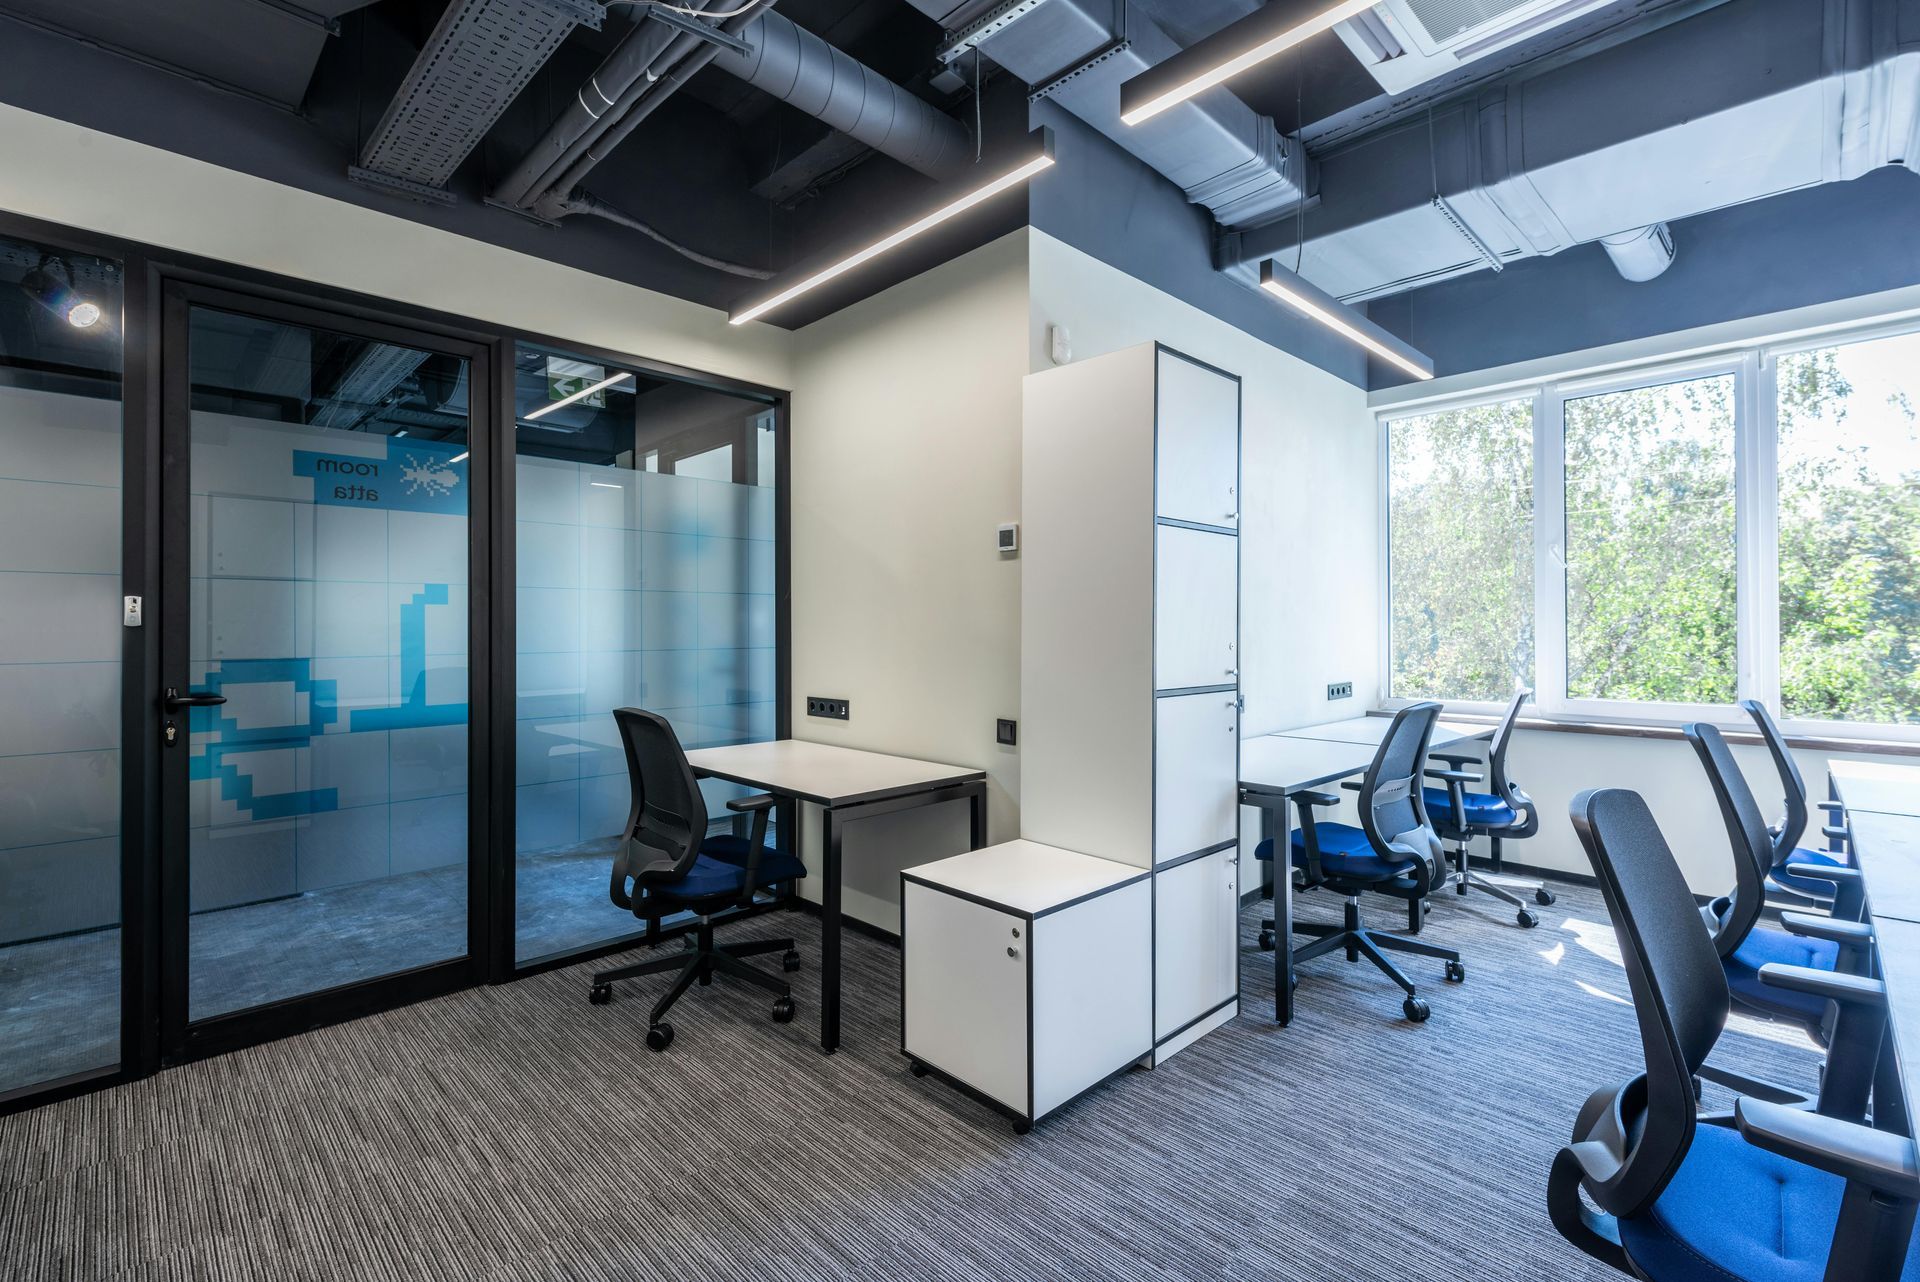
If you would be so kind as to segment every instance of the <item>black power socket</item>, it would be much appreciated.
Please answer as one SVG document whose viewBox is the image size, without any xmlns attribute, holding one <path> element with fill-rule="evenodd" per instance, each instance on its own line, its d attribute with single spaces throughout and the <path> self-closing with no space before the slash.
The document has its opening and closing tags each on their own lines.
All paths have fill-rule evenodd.
<svg viewBox="0 0 1920 1282">
<path fill-rule="evenodd" d="M 821 717 L 846 721 L 850 719 L 850 700 L 809 696 L 807 700 L 807 711 L 809 716 Z"/>
</svg>

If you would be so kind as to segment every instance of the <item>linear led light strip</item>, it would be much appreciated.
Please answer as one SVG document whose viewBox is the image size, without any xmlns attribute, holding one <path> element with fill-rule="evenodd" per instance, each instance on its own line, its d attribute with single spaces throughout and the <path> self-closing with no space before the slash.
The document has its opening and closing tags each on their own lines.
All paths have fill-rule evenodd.
<svg viewBox="0 0 1920 1282">
<path fill-rule="evenodd" d="M 1267 259 L 1261 266 L 1261 287 L 1296 310 L 1364 348 L 1376 356 L 1419 380 L 1431 380 L 1434 376 L 1431 360 L 1410 346 L 1404 344 L 1290 271 Z"/>
<path fill-rule="evenodd" d="M 579 390 L 561 399 L 549 403 L 522 416 L 522 420 L 529 421 L 536 420 L 559 409 L 634 377 L 631 373 L 623 371 Z"/>
<path fill-rule="evenodd" d="M 1296 24 L 1264 35 L 1265 30 L 1286 19 L 1289 6 L 1282 0 L 1236 22 L 1122 85 L 1122 121 L 1135 126 L 1376 6 L 1380 0 L 1347 0 Z"/>
<path fill-rule="evenodd" d="M 953 202 L 762 301 L 730 314 L 730 324 L 739 325 L 755 319 L 803 294 L 835 279 L 942 223 L 1030 179 L 1053 165 L 1051 138 L 1043 138 L 1040 154 Z"/>
</svg>

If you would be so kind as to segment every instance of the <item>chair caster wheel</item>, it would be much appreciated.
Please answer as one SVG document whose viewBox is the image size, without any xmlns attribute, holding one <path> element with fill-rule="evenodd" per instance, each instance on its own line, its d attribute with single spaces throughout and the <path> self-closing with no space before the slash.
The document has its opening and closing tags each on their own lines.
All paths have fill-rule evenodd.
<svg viewBox="0 0 1920 1282">
<path fill-rule="evenodd" d="M 612 990 L 610 984 L 598 983 L 591 987 L 589 997 L 590 1003 L 596 1005 L 603 1005 L 610 1004 L 612 997 Z"/>
<path fill-rule="evenodd" d="M 1537 903 L 1542 906 L 1552 906 L 1556 901 L 1556 896 L 1549 890 L 1543 887 L 1536 890 L 1534 896 Z"/>
<path fill-rule="evenodd" d="M 1274 931 L 1269 929 L 1264 929 L 1259 932 L 1257 943 L 1260 950 L 1265 951 L 1273 951 L 1276 946 L 1276 935 Z"/>
<path fill-rule="evenodd" d="M 655 1052 L 663 1052 L 671 1045 L 674 1038 L 674 1028 L 669 1024 L 664 1022 L 650 1026 L 646 1035 L 646 1043 L 649 1049 Z"/>
<path fill-rule="evenodd" d="M 917 1078 L 923 1077 L 927 1076 L 930 1071 L 929 1067 L 924 1063 L 916 1059 L 910 1061 L 909 1067 L 912 1075 Z"/>
<path fill-rule="evenodd" d="M 782 970 L 789 973 L 800 971 L 801 967 L 801 961 L 800 954 L 795 950 L 788 950 L 782 957 Z"/>
<path fill-rule="evenodd" d="M 1538 916 L 1529 910 L 1522 908 L 1516 915 L 1517 924 L 1523 928 L 1531 929 L 1537 926 L 1539 922 Z"/>
<path fill-rule="evenodd" d="M 1423 1000 L 1416 997 L 1409 997 L 1403 1003 L 1403 1010 L 1408 1020 L 1418 1023 L 1428 1020 L 1431 1013 L 1428 1004 Z"/>
<path fill-rule="evenodd" d="M 1456 984 L 1463 983 L 1466 977 L 1466 971 L 1463 963 L 1455 961 L 1446 962 L 1445 977 L 1447 981 Z"/>
<path fill-rule="evenodd" d="M 791 997 L 787 996 L 778 997 L 772 1007 L 771 1016 L 774 1022 L 782 1024 L 791 1022 L 795 1013 L 795 1007 Z"/>
</svg>

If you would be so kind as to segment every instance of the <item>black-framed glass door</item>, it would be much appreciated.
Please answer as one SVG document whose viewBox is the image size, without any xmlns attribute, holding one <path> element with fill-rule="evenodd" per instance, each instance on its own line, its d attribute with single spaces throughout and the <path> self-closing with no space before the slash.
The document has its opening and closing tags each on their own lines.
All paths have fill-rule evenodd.
<svg viewBox="0 0 1920 1282">
<path fill-rule="evenodd" d="M 161 762 L 161 1042 L 173 1058 L 477 980 L 486 908 L 481 852 L 485 805 L 471 785 L 486 723 L 484 665 L 485 502 L 471 499 L 486 456 L 488 349 L 354 316 L 178 282 L 163 292 L 159 751 Z"/>
</svg>

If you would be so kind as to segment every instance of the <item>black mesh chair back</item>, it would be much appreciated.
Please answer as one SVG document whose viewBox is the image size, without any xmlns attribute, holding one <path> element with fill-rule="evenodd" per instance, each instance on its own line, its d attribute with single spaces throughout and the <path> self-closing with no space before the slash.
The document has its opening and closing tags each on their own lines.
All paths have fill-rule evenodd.
<svg viewBox="0 0 1920 1282">
<path fill-rule="evenodd" d="M 1441 842 L 1429 820 L 1422 795 L 1423 773 L 1434 726 L 1442 707 L 1437 702 L 1421 702 L 1399 710 L 1361 782 L 1357 806 L 1363 831 L 1376 851 L 1415 858 L 1425 867 L 1428 885 L 1448 875 Z"/>
<path fill-rule="evenodd" d="M 1523 822 L 1505 830 L 1502 835 L 1513 838 L 1525 838 L 1537 832 L 1539 824 L 1538 808 L 1530 797 L 1514 784 L 1506 768 L 1506 757 L 1522 706 L 1534 695 L 1532 689 L 1522 688 L 1516 692 L 1493 735 L 1488 752 L 1488 785 L 1493 793 L 1518 814 L 1524 816 Z"/>
<path fill-rule="evenodd" d="M 1602 789 L 1581 793 L 1571 805 L 1573 825 L 1591 862 L 1616 930 L 1642 1040 L 1645 1071 L 1618 1089 L 1602 1092 L 1589 1101 L 1576 1134 L 1589 1137 L 1583 1144 L 1588 1191 L 1603 1211 L 1616 1216 L 1635 1216 L 1659 1197 L 1691 1146 L 1696 1121 L 1695 1074 L 1715 1044 L 1730 1012 L 1731 998 L 1714 946 L 1702 925 L 1692 893 L 1642 797 L 1628 790 Z"/>
<path fill-rule="evenodd" d="M 1787 745 L 1784 735 L 1764 705 L 1757 700 L 1747 699 L 1740 702 L 1740 706 L 1754 722 L 1771 756 L 1784 793 L 1784 814 L 1772 837 L 1772 854 L 1769 867 L 1782 866 L 1792 859 L 1810 819 L 1805 781 Z"/>
<path fill-rule="evenodd" d="M 1735 870 L 1735 884 L 1730 896 L 1713 901 L 1703 911 L 1719 956 L 1728 957 L 1745 941 L 1764 910 L 1766 876 L 1772 861 L 1772 845 L 1764 818 L 1723 736 L 1715 726 L 1692 722 L 1682 729 L 1698 755 L 1716 797 L 1730 842 Z"/>
<path fill-rule="evenodd" d="M 613 710 L 627 760 L 632 802 L 624 839 L 614 861 L 610 897 L 617 906 L 632 908 L 628 883 L 667 883 L 681 879 L 696 861 L 707 832 L 708 818 L 705 802 L 684 751 L 667 719 L 655 713 L 631 707 Z"/>
</svg>

